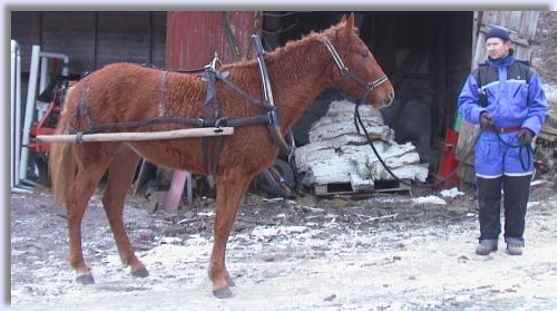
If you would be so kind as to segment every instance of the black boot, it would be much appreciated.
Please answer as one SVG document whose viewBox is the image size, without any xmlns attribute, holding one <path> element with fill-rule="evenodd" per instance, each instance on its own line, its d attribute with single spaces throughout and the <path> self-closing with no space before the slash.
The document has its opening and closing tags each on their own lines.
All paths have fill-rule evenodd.
<svg viewBox="0 0 557 311">
<path fill-rule="evenodd" d="M 507 243 L 507 252 L 512 255 L 521 255 L 524 244 L 523 236 L 525 228 L 525 219 L 527 208 L 527 204 L 529 198 L 531 175 L 525 176 L 504 176 L 504 198 L 505 220 L 505 231 L 504 236 Z"/>
</svg>

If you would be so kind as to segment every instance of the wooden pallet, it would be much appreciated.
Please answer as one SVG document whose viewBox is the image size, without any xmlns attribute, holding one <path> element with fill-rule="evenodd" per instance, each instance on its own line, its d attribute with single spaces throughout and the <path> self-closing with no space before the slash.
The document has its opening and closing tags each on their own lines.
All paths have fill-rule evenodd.
<svg viewBox="0 0 557 311">
<path fill-rule="evenodd" d="M 352 187 L 350 183 L 333 183 L 318 185 L 314 185 L 314 194 L 318 196 L 345 195 L 361 195 L 377 193 L 400 193 L 402 192 L 407 193 L 411 193 L 411 187 L 397 182 L 389 181 L 382 182 L 381 180 L 376 183 L 376 188 L 370 191 L 355 191 Z"/>
</svg>

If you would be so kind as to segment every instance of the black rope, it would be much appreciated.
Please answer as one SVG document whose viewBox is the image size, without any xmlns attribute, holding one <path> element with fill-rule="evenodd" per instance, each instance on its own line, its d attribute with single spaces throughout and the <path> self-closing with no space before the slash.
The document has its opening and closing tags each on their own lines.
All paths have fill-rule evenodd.
<svg viewBox="0 0 557 311">
<path fill-rule="evenodd" d="M 525 172 L 531 168 L 533 150 L 530 144 L 516 144 L 509 143 L 502 139 L 499 132 L 496 132 L 499 142 L 511 149 L 518 149 L 518 157 L 522 168 Z M 526 150 L 528 158 L 527 159 L 527 166 L 524 162 L 523 154 L 523 150 Z"/>
<path fill-rule="evenodd" d="M 372 150 L 380 162 L 390 175 L 398 182 L 408 186 L 414 186 L 432 188 L 436 188 L 444 183 L 455 174 L 457 173 L 457 169 L 455 169 L 446 176 L 442 178 L 438 178 L 436 183 L 430 186 L 423 183 L 407 183 L 396 176 L 380 156 L 372 142 L 359 114 L 359 109 L 360 103 L 357 103 L 355 111 L 355 123 L 357 132 L 360 133 L 359 127 L 361 127 Z M 505 145 L 510 148 L 518 148 L 519 156 L 519 160 L 522 168 L 525 172 L 531 168 L 533 150 L 530 144 L 520 144 L 516 145 L 508 143 L 501 138 L 498 132 L 496 132 L 498 139 Z M 479 132 L 474 139 L 473 147 L 469 151 L 464 157 L 462 161 L 464 162 L 468 160 L 478 142 L 482 132 Z M 524 164 L 523 150 L 526 150 L 528 158 L 527 160 L 528 164 Z"/>
<path fill-rule="evenodd" d="M 379 154 L 370 138 L 366 128 L 362 120 L 359 112 L 359 108 L 361 104 L 361 100 L 355 105 L 354 124 L 359 135 L 361 126 L 368 143 L 375 155 L 382 165 L 393 178 L 398 182 L 408 186 L 415 187 L 433 189 L 438 187 L 446 182 L 450 178 L 457 173 L 457 169 L 455 169 L 446 176 L 441 178 L 436 176 L 437 180 L 436 182 L 430 185 L 425 183 L 419 183 L 414 181 L 410 183 L 400 179 L 399 177 L 395 175 L 392 171 L 387 165 Z M 471 148 L 467 154 L 463 158 L 463 162 L 467 161 L 472 154 L 472 150 L 475 148 Z M 478 134 L 474 139 L 473 147 L 475 147 L 479 140 L 480 135 Z"/>
<path fill-rule="evenodd" d="M 405 185 L 410 186 L 415 186 L 411 183 L 409 183 L 398 178 L 387 165 L 379 154 L 370 138 L 366 128 L 362 120 L 360 115 L 359 108 L 361 104 L 360 100 L 355 107 L 355 120 L 356 128 L 359 134 L 359 127 L 361 127 L 367 140 L 368 144 L 371 148 L 377 158 L 390 175 L 398 182 Z"/>
</svg>

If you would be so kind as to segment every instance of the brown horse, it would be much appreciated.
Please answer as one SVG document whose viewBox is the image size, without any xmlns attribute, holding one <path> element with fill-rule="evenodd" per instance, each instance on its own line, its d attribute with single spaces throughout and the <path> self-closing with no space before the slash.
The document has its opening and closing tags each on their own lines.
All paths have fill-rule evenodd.
<svg viewBox="0 0 557 311">
<path fill-rule="evenodd" d="M 82 255 L 81 222 L 89 200 L 106 171 L 110 174 L 102 201 L 123 263 L 130 266 L 132 275 L 142 277 L 149 275 L 146 268 L 134 253 L 123 224 L 123 211 L 124 201 L 140 157 L 169 168 L 188 170 L 197 174 L 208 174 L 202 155 L 201 138 L 188 138 L 160 141 L 126 142 L 92 142 L 77 144 L 52 144 L 50 163 L 54 193 L 59 204 L 67 208 L 69 236 L 69 262 L 78 274 L 77 281 L 81 283 L 94 283 L 93 276 Z M 280 110 L 280 122 L 284 129 L 291 127 L 302 115 L 305 110 L 324 89 L 337 86 L 352 96 L 359 97 L 366 93 L 365 100 L 378 107 L 389 105 L 395 96 L 389 80 L 368 90 L 361 84 L 379 80 L 384 74 L 366 45 L 359 37 L 352 16 L 320 33 L 314 33 L 267 54 L 266 60 L 275 100 Z M 163 116 L 196 117 L 202 115 L 202 107 L 206 94 L 206 84 L 199 76 L 170 72 L 161 80 L 162 71 L 131 64 L 120 63 L 106 66 L 81 80 L 68 93 L 57 129 L 58 135 L 74 130 L 86 130 L 93 122 L 104 123 L 138 121 Z M 226 136 L 215 176 L 217 193 L 214 229 L 214 243 L 210 259 L 209 276 L 212 282 L 214 296 L 227 297 L 232 295 L 229 287 L 234 285 L 225 264 L 225 252 L 227 241 L 243 196 L 252 178 L 271 165 L 278 154 L 278 149 L 264 125 L 237 127 L 233 136 Z M 260 77 L 255 59 L 221 66 L 220 71 L 229 71 L 229 79 L 253 97 L 260 97 Z M 261 108 L 247 103 L 244 98 L 218 82 L 216 94 L 224 115 L 242 117 L 261 115 Z M 345 79 L 325 42 L 332 43 L 341 59 L 356 79 Z M 175 129 L 176 125 L 150 125 L 136 130 L 162 130 Z M 86 113 L 80 112 L 80 102 L 86 106 Z"/>
</svg>

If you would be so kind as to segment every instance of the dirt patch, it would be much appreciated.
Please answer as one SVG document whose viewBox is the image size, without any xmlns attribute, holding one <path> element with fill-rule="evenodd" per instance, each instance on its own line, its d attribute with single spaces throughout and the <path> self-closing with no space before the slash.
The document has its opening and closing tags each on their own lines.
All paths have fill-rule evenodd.
<svg viewBox="0 0 557 311">
<path fill-rule="evenodd" d="M 307 195 L 296 200 L 268 199 L 250 194 L 243 203 L 229 244 L 227 260 L 230 271 L 236 280 L 235 297 L 225 303 L 211 297 L 207 275 L 208 259 L 212 243 L 212 226 L 214 219 L 214 202 L 206 199 L 180 217 L 167 217 L 163 212 L 149 213 L 142 198 L 130 198 L 125 211 L 126 226 L 138 255 L 152 274 L 146 279 L 138 280 L 131 277 L 127 268 L 122 267 L 98 194 L 93 198 L 83 222 L 83 236 L 85 256 L 98 282 L 90 287 L 77 285 L 67 262 L 68 248 L 64 210 L 56 208 L 51 194 L 40 192 L 28 195 L 12 194 L 12 254 L 11 284 L 13 308 L 35 310 L 69 307 L 86 310 L 100 307 L 112 310 L 137 309 L 174 310 L 178 305 L 187 309 L 238 310 L 261 306 L 267 309 L 281 310 L 327 308 L 359 310 L 364 309 L 384 310 L 467 309 L 476 306 L 499 309 L 516 309 L 521 306 L 556 307 L 552 294 L 542 291 L 557 279 L 557 267 L 546 254 L 557 238 L 553 229 L 557 225 L 555 205 L 552 201 L 553 182 L 545 181 L 533 188 L 527 236 L 529 253 L 520 260 L 511 261 L 503 252 L 484 258 L 472 254 L 477 236 L 477 213 L 474 197 L 470 194 L 452 199 L 445 198 L 447 205 L 420 203 L 406 195 L 384 195 L 361 200 L 352 200 L 340 198 L 322 199 Z M 501 272 L 506 268 L 517 269 L 513 277 Z M 536 287 L 536 298 L 531 297 L 532 286 Z M 480 273 L 493 275 L 487 281 Z"/>
</svg>

